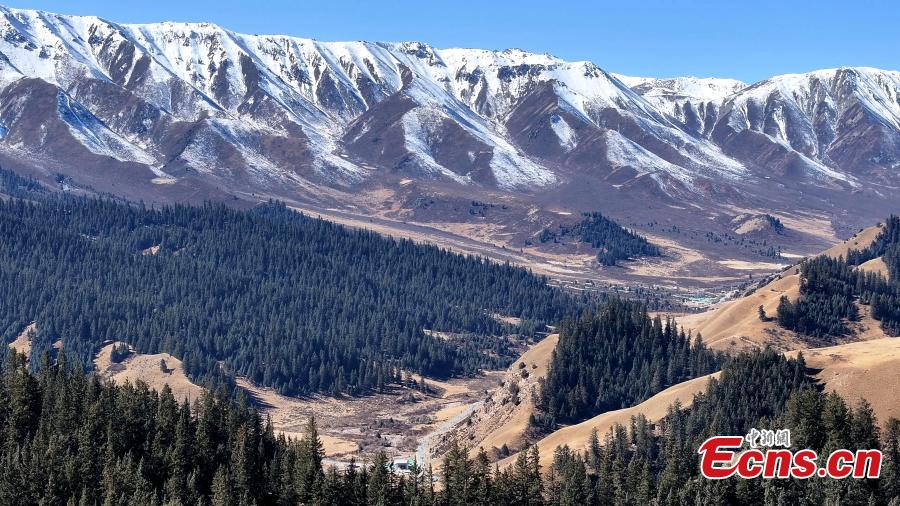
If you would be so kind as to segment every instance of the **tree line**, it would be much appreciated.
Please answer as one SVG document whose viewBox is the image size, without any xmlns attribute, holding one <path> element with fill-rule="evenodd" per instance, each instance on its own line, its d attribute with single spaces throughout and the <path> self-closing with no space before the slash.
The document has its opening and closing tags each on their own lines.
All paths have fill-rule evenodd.
<svg viewBox="0 0 900 506">
<path fill-rule="evenodd" d="M 176 401 L 168 387 L 157 393 L 141 382 L 118 385 L 102 382 L 68 363 L 63 352 L 55 362 L 46 353 L 38 373 L 29 372 L 24 356 L 12 351 L 0 372 L 0 504 L 19 504 L 239 506 L 290 505 L 390 505 L 539 504 L 544 498 L 537 452 L 527 452 L 517 465 L 503 472 L 490 467 L 483 452 L 474 463 L 458 446 L 444 458 L 443 475 L 439 480 L 431 469 L 413 469 L 410 475 L 395 473 L 386 454 L 382 450 L 363 462 L 351 461 L 345 470 L 324 466 L 324 448 L 314 419 L 309 419 L 302 439 L 288 439 L 242 397 L 237 400 L 223 390 L 205 394 L 192 403 Z"/>
<path fill-rule="evenodd" d="M 675 403 L 656 424 L 639 415 L 601 435 L 594 431 L 584 449 L 556 448 L 550 465 L 542 469 L 537 446 L 525 446 L 507 466 L 492 465 L 483 449 L 472 458 L 467 450 L 454 445 L 444 457 L 439 475 L 430 468 L 415 469 L 408 476 L 395 473 L 384 451 L 339 470 L 325 464 L 323 447 L 314 418 L 308 421 L 303 438 L 296 440 L 277 435 L 270 421 L 245 402 L 223 393 L 206 393 L 192 403 L 176 401 L 168 387 L 157 393 L 142 384 L 109 385 L 69 364 L 63 352 L 55 363 L 46 356 L 38 373 L 29 372 L 24 356 L 11 352 L 0 374 L 0 504 L 155 505 L 199 505 L 228 506 L 315 504 L 322 505 L 539 505 L 826 504 L 865 505 L 895 504 L 900 498 L 900 422 L 891 418 L 882 432 L 869 406 L 864 401 L 849 407 L 838 395 L 819 392 L 801 356 L 793 360 L 769 349 L 735 356 L 688 408 Z M 697 448 L 708 435 L 742 434 L 753 428 L 790 428 L 793 448 L 814 448 L 821 456 L 837 448 L 882 449 L 884 457 L 881 479 L 706 480 L 699 475 Z"/>
<path fill-rule="evenodd" d="M 900 497 L 900 420 L 890 419 L 881 430 L 870 406 L 864 400 L 850 407 L 838 394 L 821 392 L 807 373 L 803 357 L 789 359 L 771 349 L 736 356 L 724 366 L 720 377 L 712 381 L 688 408 L 675 403 L 660 422 L 652 423 L 642 416 L 634 416 L 627 425 L 616 425 L 603 435 L 592 433 L 585 452 L 575 452 L 567 448 L 557 448 L 549 478 L 547 504 L 658 505 L 702 504 L 706 505 L 809 504 L 873 505 L 896 504 Z M 746 479 L 707 480 L 700 475 L 698 448 L 705 439 L 713 435 L 744 435 L 752 428 L 790 428 L 792 449 L 810 448 L 825 456 L 837 448 L 860 449 L 882 449 L 884 459 L 881 479 Z"/>
<path fill-rule="evenodd" d="M 677 403 L 670 406 L 665 417 L 654 423 L 639 415 L 632 417 L 627 425 L 617 424 L 604 434 L 592 433 L 584 450 L 557 446 L 549 469 L 539 470 L 536 449 L 525 447 L 506 471 L 518 477 L 512 490 L 521 491 L 521 504 L 572 505 L 758 505 L 805 504 L 886 505 L 900 502 L 900 421 L 890 418 L 882 431 L 870 406 L 863 399 L 851 407 L 836 393 L 823 393 L 809 374 L 802 355 L 790 359 L 770 349 L 745 353 L 728 359 L 718 379 L 712 379 L 706 389 L 695 397 L 690 408 Z M 782 479 L 774 480 L 729 478 L 724 480 L 707 480 L 700 475 L 698 448 L 711 435 L 743 435 L 753 428 L 790 428 L 792 449 L 810 448 L 825 456 L 837 448 L 882 450 L 884 457 L 881 479 Z M 486 489 L 478 472 L 467 486 L 456 487 L 467 501 L 453 504 L 493 504 L 473 502 L 479 495 L 473 491 Z M 504 504 L 510 481 L 495 471 L 493 482 L 494 502 Z M 484 469 L 479 453 L 470 469 Z M 465 467 L 457 462 L 454 469 Z"/>
</svg>

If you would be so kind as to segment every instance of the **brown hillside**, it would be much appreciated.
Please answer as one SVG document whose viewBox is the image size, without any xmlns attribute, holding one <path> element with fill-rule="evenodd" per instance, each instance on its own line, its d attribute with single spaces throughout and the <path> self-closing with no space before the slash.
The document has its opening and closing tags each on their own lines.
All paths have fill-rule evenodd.
<svg viewBox="0 0 900 506">
<path fill-rule="evenodd" d="M 804 350 L 803 354 L 809 367 L 820 370 L 815 376 L 821 381 L 826 391 L 835 391 L 849 403 L 855 404 L 859 398 L 864 398 L 871 404 L 882 426 L 891 417 L 900 418 L 900 404 L 898 397 L 900 386 L 900 338 L 884 338 L 875 340 L 845 344 L 832 347 Z"/>
<path fill-rule="evenodd" d="M 856 234 L 848 239 L 826 250 L 821 254 L 835 258 L 841 256 L 846 257 L 848 252 L 853 249 L 862 249 L 872 244 L 881 231 L 883 225 L 879 223 L 878 225 L 866 228 Z"/>
<path fill-rule="evenodd" d="M 886 337 L 879 323 L 871 317 L 869 307 L 860 305 L 860 321 L 850 324 L 855 342 L 824 348 L 803 350 L 809 367 L 820 370 L 815 374 L 827 391 L 833 390 L 853 404 L 860 397 L 868 399 L 882 424 L 890 417 L 900 417 L 900 404 L 896 400 L 900 385 L 900 339 Z M 680 317 L 679 321 L 685 328 L 701 332 L 705 341 L 713 348 L 732 352 L 742 349 L 770 345 L 787 352 L 808 347 L 797 334 L 779 328 L 775 322 L 759 320 L 758 307 L 762 306 L 768 316 L 773 318 L 782 295 L 796 301 L 799 295 L 800 278 L 798 267 L 791 267 L 762 287 L 747 296 L 731 301 L 704 313 Z M 695 394 L 704 390 L 710 378 L 716 373 L 676 385 L 633 407 L 603 413 L 581 423 L 560 429 L 537 442 L 544 470 L 550 465 L 555 448 L 564 444 L 577 451 L 585 449 L 593 429 L 602 434 L 617 423 L 627 424 L 632 416 L 643 413 L 652 423 L 664 417 L 669 406 L 677 401 L 686 406 L 692 404 Z M 872 243 L 880 231 L 881 225 L 867 229 L 822 253 L 832 257 L 845 256 L 849 250 L 863 248 Z M 880 258 L 862 264 L 861 269 L 886 273 L 886 267 Z M 516 459 L 514 455 L 501 460 L 500 465 L 508 465 Z"/>
<path fill-rule="evenodd" d="M 460 445 L 475 450 L 483 448 L 490 453 L 494 449 L 500 449 L 505 445 L 512 450 L 519 449 L 524 441 L 530 415 L 534 413 L 535 407 L 532 397 L 538 393 L 538 380 L 546 376 L 548 367 L 558 340 L 558 334 L 552 334 L 533 346 L 511 365 L 502 379 L 502 385 L 494 390 L 481 406 L 476 409 L 464 422 L 459 424 L 445 435 L 441 444 L 435 448 L 435 453 L 441 454 L 452 440 L 456 440 Z"/>
<path fill-rule="evenodd" d="M 773 321 L 764 322 L 759 319 L 758 308 L 761 304 L 769 317 L 775 316 L 781 295 L 787 296 L 790 300 L 795 301 L 799 294 L 799 274 L 795 274 L 796 269 L 792 268 L 780 277 L 747 296 L 726 303 L 719 307 L 706 312 L 682 317 L 677 320 L 679 324 L 695 333 L 700 332 L 704 340 L 711 348 L 728 351 L 771 345 L 779 349 L 788 350 L 803 347 L 795 333 L 782 329 Z"/>
<path fill-rule="evenodd" d="M 192 401 L 200 397 L 203 392 L 203 388 L 193 383 L 186 375 L 181 361 L 167 353 L 147 355 L 132 352 L 120 363 L 112 363 L 111 358 L 112 348 L 118 342 L 113 342 L 103 346 L 94 360 L 95 369 L 98 375 L 119 384 L 129 381 L 133 383 L 140 380 L 147 384 L 151 389 L 160 390 L 166 385 L 170 387 L 176 399 Z M 161 362 L 165 363 L 166 370 L 163 371 Z"/>
<path fill-rule="evenodd" d="M 824 348 L 802 350 L 808 367 L 818 370 L 814 375 L 820 382 L 826 392 L 834 391 L 849 403 L 854 404 L 862 397 L 871 404 L 881 426 L 891 417 L 900 418 L 900 404 L 897 400 L 900 385 L 900 338 L 883 338 L 862 342 L 856 342 Z M 679 400 L 683 406 L 690 406 L 695 394 L 704 390 L 710 377 L 717 377 L 719 372 L 675 385 L 634 407 L 603 413 L 582 423 L 562 428 L 537 442 L 544 470 L 551 464 L 555 448 L 565 444 L 574 450 L 583 451 L 594 428 L 601 436 L 617 423 L 627 425 L 632 415 L 643 414 L 652 423 L 664 417 L 670 405 Z M 515 461 L 514 455 L 499 462 L 502 467 Z M 798 352 L 794 351 L 787 354 L 795 357 Z"/>
<path fill-rule="evenodd" d="M 746 296 L 725 303 L 708 311 L 679 318 L 679 323 L 685 328 L 702 334 L 703 338 L 712 348 L 729 351 L 770 345 L 779 350 L 788 351 L 807 347 L 803 340 L 793 332 L 782 329 L 773 321 L 764 322 L 759 319 L 758 308 L 761 304 L 769 317 L 776 316 L 779 299 L 783 295 L 794 301 L 798 298 L 800 278 L 797 267 L 791 267 L 783 272 L 774 280 Z M 873 242 L 881 230 L 881 224 L 865 229 L 849 239 L 826 250 L 821 254 L 833 257 L 845 256 L 850 249 L 862 249 Z M 854 336 L 856 340 L 886 337 L 877 324 L 866 326 L 867 334 Z M 859 268 L 887 273 L 885 265 L 879 258 L 866 263 Z"/>
<path fill-rule="evenodd" d="M 18 353 L 23 354 L 27 357 L 30 355 L 32 343 L 31 343 L 33 334 L 37 331 L 36 323 L 34 322 L 25 327 L 22 332 L 18 335 L 16 339 L 9 343 L 9 347 Z"/>
<path fill-rule="evenodd" d="M 601 436 L 616 424 L 627 425 L 632 417 L 642 413 L 651 422 L 655 422 L 666 416 L 669 406 L 678 401 L 684 406 L 690 406 L 693 401 L 695 394 L 702 392 L 711 378 L 718 377 L 719 373 L 714 373 L 671 386 L 647 400 L 633 407 L 606 412 L 583 422 L 557 430 L 536 443 L 539 449 L 541 466 L 545 471 L 552 462 L 554 450 L 560 445 L 567 445 L 573 450 L 582 451 L 586 448 L 592 431 L 596 429 Z M 511 456 L 500 462 L 500 466 L 506 466 L 515 461 L 515 456 Z"/>
<path fill-rule="evenodd" d="M 859 269 L 863 270 L 867 272 L 875 272 L 880 274 L 886 278 L 889 278 L 890 276 L 887 265 L 881 257 L 879 257 L 865 262 L 859 265 Z"/>
</svg>

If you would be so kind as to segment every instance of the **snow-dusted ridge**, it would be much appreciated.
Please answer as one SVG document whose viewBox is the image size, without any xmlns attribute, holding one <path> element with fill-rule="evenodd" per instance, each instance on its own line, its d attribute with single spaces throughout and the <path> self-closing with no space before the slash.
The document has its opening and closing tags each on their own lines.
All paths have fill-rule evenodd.
<svg viewBox="0 0 900 506">
<path fill-rule="evenodd" d="M 91 16 L 70 16 L 0 6 L 0 86 L 10 97 L 0 116 L 5 133 L 0 143 L 63 159 L 44 144 L 27 145 L 29 136 L 15 135 L 35 109 L 36 91 L 17 88 L 25 79 L 37 79 L 57 87 L 62 100 L 56 117 L 67 126 L 73 141 L 97 156 L 148 165 L 156 175 L 189 171 L 217 178 L 238 177 L 278 185 L 352 185 L 377 177 L 380 170 L 404 170 L 420 177 L 518 191 L 557 185 L 577 170 L 632 168 L 640 174 L 651 174 L 665 191 L 700 191 L 711 182 L 735 184 L 774 170 L 807 172 L 813 181 L 859 185 L 856 168 L 862 164 L 880 174 L 897 166 L 893 145 L 900 149 L 900 73 L 875 69 L 836 69 L 777 77 L 751 85 L 730 79 L 694 78 L 649 79 L 611 74 L 589 61 L 569 62 L 551 55 L 518 50 L 436 49 L 422 42 L 322 42 L 300 37 L 240 34 L 209 23 L 120 24 Z M 605 151 L 596 151 L 588 164 L 576 155 L 590 150 L 589 142 L 603 142 Z M 761 141 L 773 144 L 765 158 L 754 157 Z M 858 137 L 875 131 L 882 137 L 859 143 Z M 751 136 L 756 148 L 744 148 Z"/>
</svg>

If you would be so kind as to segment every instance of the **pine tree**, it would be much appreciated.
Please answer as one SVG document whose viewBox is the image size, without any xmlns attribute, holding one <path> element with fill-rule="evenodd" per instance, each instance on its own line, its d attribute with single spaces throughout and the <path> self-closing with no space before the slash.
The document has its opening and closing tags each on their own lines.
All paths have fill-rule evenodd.
<svg viewBox="0 0 900 506">
<path fill-rule="evenodd" d="M 470 486 L 470 494 L 471 504 L 492 504 L 496 502 L 496 498 L 494 492 L 494 485 L 492 481 L 490 462 L 487 454 L 482 447 L 479 451 L 474 461 Z"/>
<path fill-rule="evenodd" d="M 372 464 L 372 471 L 367 484 L 367 493 L 366 504 L 373 506 L 386 506 L 389 504 L 391 481 L 391 473 L 389 467 L 390 464 L 386 454 L 382 450 L 375 454 Z"/>
<path fill-rule="evenodd" d="M 466 450 L 462 448 L 454 441 L 449 450 L 445 455 L 443 460 L 444 492 L 445 503 L 454 506 L 463 506 L 471 503 L 473 492 L 470 488 L 470 481 L 473 477 L 472 470 L 472 464 L 468 457 Z"/>
<path fill-rule="evenodd" d="M 886 422 L 882 447 L 884 458 L 880 485 L 882 494 L 886 499 L 895 501 L 900 500 L 900 420 L 892 418 Z"/>
<path fill-rule="evenodd" d="M 397 241 L 304 216 L 274 201 L 244 212 L 220 205 L 144 207 L 109 200 L 81 198 L 45 192 L 28 198 L 0 200 L 0 326 L 7 341 L 35 320 L 33 357 L 55 354 L 52 343 L 63 339 L 69 359 L 89 367 L 104 340 L 129 335 L 129 342 L 112 345 L 112 361 L 125 360 L 131 346 L 137 353 L 170 353 L 181 360 L 191 379 L 212 386 L 234 387 L 234 370 L 254 381 L 288 395 L 362 393 L 385 389 L 398 380 L 399 369 L 439 377 L 473 374 L 485 368 L 503 368 L 516 356 L 516 349 L 498 336 L 535 330 L 555 321 L 581 302 L 525 270 L 406 241 Z M 425 328 L 470 333 L 470 339 L 448 342 L 424 333 Z M 497 313 L 522 316 L 524 326 L 508 325 L 490 316 Z M 142 254 L 150 246 L 159 247 L 155 255 Z M 160 369 L 167 373 L 169 367 L 160 359 Z"/>
<path fill-rule="evenodd" d="M 234 504 L 233 499 L 233 487 L 226 471 L 222 466 L 216 472 L 213 479 L 212 488 L 212 502 L 213 506 L 230 506 Z"/>
<path fill-rule="evenodd" d="M 307 423 L 305 433 L 299 444 L 300 449 L 295 466 L 295 491 L 297 496 L 302 503 L 311 503 L 321 492 L 323 477 L 322 461 L 324 457 L 324 447 L 319 437 L 315 417 L 311 416 Z"/>
</svg>

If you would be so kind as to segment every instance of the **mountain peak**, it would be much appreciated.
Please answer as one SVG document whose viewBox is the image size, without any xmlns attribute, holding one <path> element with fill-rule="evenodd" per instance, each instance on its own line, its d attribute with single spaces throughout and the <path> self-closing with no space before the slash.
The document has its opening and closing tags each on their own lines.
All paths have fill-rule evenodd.
<svg viewBox="0 0 900 506">
<path fill-rule="evenodd" d="M 637 186 L 677 199 L 733 190 L 744 184 L 762 184 L 773 176 L 828 189 L 858 188 L 868 176 L 893 185 L 900 151 L 899 73 L 859 67 L 780 76 L 751 85 L 730 79 L 683 77 L 656 79 L 611 74 L 589 61 L 567 61 L 549 54 L 515 49 L 437 49 L 424 42 L 323 42 L 299 37 L 239 34 L 210 23 L 115 24 L 96 17 L 59 15 L 4 7 L 0 11 L 0 92 L 12 97 L 0 109 L 0 154 L 30 153 L 29 163 L 57 167 L 73 161 L 72 152 L 86 153 L 82 165 L 117 162 L 141 165 L 150 179 L 172 180 L 198 174 L 220 186 L 235 184 L 293 193 L 324 185 L 342 188 L 371 183 L 396 172 L 425 181 L 504 191 L 544 191 L 595 176 L 609 192 Z M 61 132 L 50 141 L 39 133 L 53 125 Z M 30 95 L 21 80 L 36 88 Z M 51 94 L 59 105 L 48 108 Z M 57 87 L 54 92 L 34 79 Z"/>
</svg>

